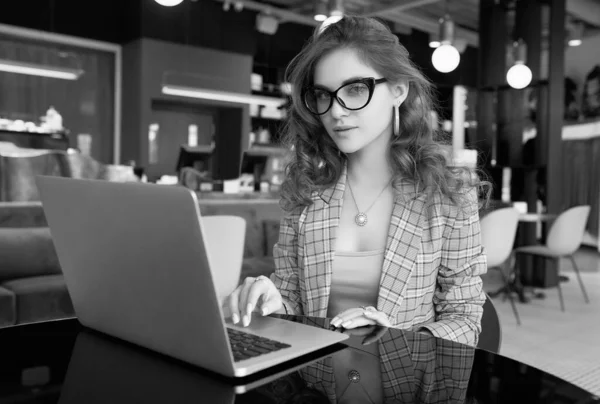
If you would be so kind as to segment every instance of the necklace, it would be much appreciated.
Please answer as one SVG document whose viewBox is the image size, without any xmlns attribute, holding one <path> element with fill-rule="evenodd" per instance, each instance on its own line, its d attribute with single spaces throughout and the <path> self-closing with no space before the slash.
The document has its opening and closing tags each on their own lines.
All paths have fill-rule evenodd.
<svg viewBox="0 0 600 404">
<path fill-rule="evenodd" d="M 387 188 L 392 181 L 393 177 L 390 180 L 375 199 L 371 205 L 363 212 L 359 208 L 351 187 L 350 180 L 347 181 L 350 192 L 358 212 L 355 216 L 355 223 L 359 226 L 364 226 L 367 224 L 368 220 L 367 214 L 366 214 L 369 210 L 375 203 Z"/>
</svg>

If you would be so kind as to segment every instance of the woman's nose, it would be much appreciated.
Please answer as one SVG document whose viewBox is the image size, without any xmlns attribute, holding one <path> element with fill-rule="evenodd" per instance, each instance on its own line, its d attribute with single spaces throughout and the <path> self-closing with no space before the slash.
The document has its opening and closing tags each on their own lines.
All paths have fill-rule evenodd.
<svg viewBox="0 0 600 404">
<path fill-rule="evenodd" d="M 332 117 L 337 118 L 348 115 L 348 110 L 342 106 L 342 104 L 335 98 L 334 97 L 330 111 Z"/>
</svg>

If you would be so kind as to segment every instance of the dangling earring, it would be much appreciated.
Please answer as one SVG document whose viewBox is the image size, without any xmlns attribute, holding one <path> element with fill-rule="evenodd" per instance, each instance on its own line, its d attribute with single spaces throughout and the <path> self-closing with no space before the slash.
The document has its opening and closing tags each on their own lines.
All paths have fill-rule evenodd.
<svg viewBox="0 0 600 404">
<path fill-rule="evenodd" d="M 393 134 L 396 136 L 400 136 L 400 122 L 399 109 L 400 103 L 395 103 L 393 109 L 393 116 L 394 120 L 393 125 Z"/>
</svg>

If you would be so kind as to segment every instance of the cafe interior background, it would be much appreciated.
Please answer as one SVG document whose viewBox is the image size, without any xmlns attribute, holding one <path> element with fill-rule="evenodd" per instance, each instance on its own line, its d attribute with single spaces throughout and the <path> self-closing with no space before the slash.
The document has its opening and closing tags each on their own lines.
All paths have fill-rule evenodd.
<svg viewBox="0 0 600 404">
<path fill-rule="evenodd" d="M 481 211 L 482 220 L 496 208 L 511 207 L 519 211 L 519 223 L 507 236 L 513 247 L 546 242 L 556 218 L 573 206 L 590 206 L 583 230 L 563 229 L 561 237 L 578 241 L 573 258 L 527 260 L 507 256 L 484 276 L 484 289 L 492 296 L 502 324 L 501 354 L 538 367 L 600 394 L 600 247 L 598 233 L 600 218 L 600 0 L 289 0 L 251 1 L 213 0 L 22 0 L 6 4 L 0 16 L 0 327 L 72 316 L 73 312 L 33 178 L 39 174 L 118 181 L 144 181 L 162 185 L 187 187 L 197 192 L 202 214 L 236 214 L 248 220 L 242 276 L 268 274 L 273 270 L 272 246 L 276 240 L 280 211 L 277 197 L 285 164 L 285 149 L 278 143 L 292 88 L 284 80 L 285 68 L 318 26 L 334 22 L 346 13 L 378 17 L 387 23 L 437 90 L 440 112 L 432 117 L 443 137 L 451 141 L 455 164 L 479 165 L 494 183 L 491 212 Z M 506 285 L 501 274 L 519 278 L 526 287 L 526 301 L 495 292 Z M 501 238 L 503 224 L 496 224 L 492 237 Z"/>
</svg>

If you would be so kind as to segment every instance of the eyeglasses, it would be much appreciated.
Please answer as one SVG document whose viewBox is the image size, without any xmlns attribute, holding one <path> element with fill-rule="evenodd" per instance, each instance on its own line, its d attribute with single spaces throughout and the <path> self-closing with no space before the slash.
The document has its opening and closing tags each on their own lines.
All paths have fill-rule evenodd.
<svg viewBox="0 0 600 404">
<path fill-rule="evenodd" d="M 322 115 L 328 112 L 333 104 L 334 97 L 342 107 L 349 110 L 359 110 L 365 108 L 369 103 L 372 97 L 375 86 L 380 83 L 386 82 L 387 78 L 382 78 L 376 79 L 371 77 L 369 78 L 364 78 L 352 81 L 344 84 L 335 91 L 329 91 L 320 87 L 311 86 L 305 89 L 302 96 L 305 105 L 310 112 L 315 115 Z"/>
</svg>

